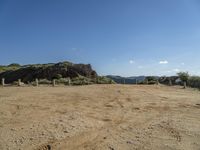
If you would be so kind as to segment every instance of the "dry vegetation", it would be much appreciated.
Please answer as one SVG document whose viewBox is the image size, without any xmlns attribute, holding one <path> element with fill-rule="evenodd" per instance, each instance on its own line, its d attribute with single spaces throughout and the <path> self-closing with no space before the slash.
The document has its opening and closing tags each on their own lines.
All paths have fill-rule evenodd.
<svg viewBox="0 0 200 150">
<path fill-rule="evenodd" d="M 86 86 L 66 87 L 8 87 L 0 88 L 0 150 L 23 150 L 28 149 L 39 150 L 77 150 L 81 149 L 90 150 L 151 150 L 169 150 L 173 149 L 182 150 L 199 150 L 200 146 L 200 92 L 193 89 L 188 89 L 184 90 L 179 87 L 155 86 L 155 85 L 150 86 L 140 85 L 142 86 L 124 85 L 90 85 Z"/>
</svg>

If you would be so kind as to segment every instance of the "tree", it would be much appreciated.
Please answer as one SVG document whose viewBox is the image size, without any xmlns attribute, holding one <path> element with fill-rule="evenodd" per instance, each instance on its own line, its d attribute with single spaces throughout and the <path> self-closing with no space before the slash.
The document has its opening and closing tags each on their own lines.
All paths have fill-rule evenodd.
<svg viewBox="0 0 200 150">
<path fill-rule="evenodd" d="M 148 76 L 145 78 L 145 82 L 148 84 L 156 84 L 158 79 L 156 78 L 158 77 L 152 76 Z"/>
<path fill-rule="evenodd" d="M 187 72 L 181 72 L 177 73 L 177 74 L 181 80 L 184 84 L 184 88 L 186 88 L 186 84 L 189 78 L 189 73 Z"/>
<path fill-rule="evenodd" d="M 7 66 L 9 67 L 20 67 L 21 65 L 17 63 L 13 63 L 9 65 Z"/>
</svg>

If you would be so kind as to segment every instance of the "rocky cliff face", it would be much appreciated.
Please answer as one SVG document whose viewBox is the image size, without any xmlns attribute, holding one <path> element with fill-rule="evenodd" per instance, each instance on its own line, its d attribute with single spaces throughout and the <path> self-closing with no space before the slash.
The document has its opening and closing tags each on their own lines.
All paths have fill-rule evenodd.
<svg viewBox="0 0 200 150">
<path fill-rule="evenodd" d="M 25 83 L 33 81 L 37 78 L 40 79 L 45 79 L 52 80 L 55 76 L 59 75 L 63 77 L 64 78 L 68 78 L 66 77 L 73 78 L 77 77 L 80 75 L 89 78 L 95 78 L 97 77 L 97 73 L 93 70 L 90 64 L 75 64 L 68 62 L 60 62 L 62 63 L 52 64 L 48 64 L 30 65 L 22 66 L 18 69 L 17 70 L 13 70 L 7 71 L 0 73 L 0 79 L 3 78 L 5 78 L 6 83 L 11 83 L 20 79 Z"/>
</svg>

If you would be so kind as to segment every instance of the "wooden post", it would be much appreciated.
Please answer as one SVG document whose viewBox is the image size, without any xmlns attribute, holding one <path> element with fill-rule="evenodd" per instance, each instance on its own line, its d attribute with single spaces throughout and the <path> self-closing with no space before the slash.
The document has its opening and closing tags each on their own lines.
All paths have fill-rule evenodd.
<svg viewBox="0 0 200 150">
<path fill-rule="evenodd" d="M 147 79 L 147 84 L 148 86 L 149 82 Z"/>
<path fill-rule="evenodd" d="M 37 88 L 39 85 L 39 83 L 37 78 L 35 80 Z"/>
<path fill-rule="evenodd" d="M 5 80 L 6 79 L 2 78 L 2 86 L 5 86 Z"/>
<path fill-rule="evenodd" d="M 136 86 L 138 83 L 137 78 L 136 80 Z"/>
<path fill-rule="evenodd" d="M 158 86 L 159 84 L 159 80 L 157 78 L 156 83 Z"/>
<path fill-rule="evenodd" d="M 169 85 L 172 86 L 172 82 L 170 78 L 169 81 Z"/>
<path fill-rule="evenodd" d="M 21 79 L 18 79 L 18 86 L 21 86 Z"/>
<path fill-rule="evenodd" d="M 185 81 L 184 82 L 184 87 L 186 90 L 187 86 L 187 85 Z"/>
<path fill-rule="evenodd" d="M 124 84 L 126 84 L 125 79 L 124 80 Z"/>
<path fill-rule="evenodd" d="M 71 80 L 72 79 L 68 78 L 68 85 L 71 85 Z"/>
<path fill-rule="evenodd" d="M 54 88 L 56 84 L 56 80 L 54 79 L 53 79 L 53 86 Z"/>
</svg>

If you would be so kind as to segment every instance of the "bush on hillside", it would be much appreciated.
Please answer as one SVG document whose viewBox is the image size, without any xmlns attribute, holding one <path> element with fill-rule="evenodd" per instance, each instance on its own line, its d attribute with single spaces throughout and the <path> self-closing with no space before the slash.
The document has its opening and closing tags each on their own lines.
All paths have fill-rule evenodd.
<svg viewBox="0 0 200 150">
<path fill-rule="evenodd" d="M 139 84 L 156 84 L 158 79 L 154 76 L 147 76 L 144 81 Z"/>
<path fill-rule="evenodd" d="M 115 82 L 111 79 L 104 76 L 100 76 L 96 78 L 96 83 L 99 84 L 115 84 Z"/>
<path fill-rule="evenodd" d="M 21 65 L 17 63 L 13 63 L 7 66 L 8 67 L 20 67 Z"/>
<path fill-rule="evenodd" d="M 60 84 L 69 85 L 70 83 L 70 78 L 59 78 L 61 79 L 56 79 L 56 84 Z"/>
<path fill-rule="evenodd" d="M 152 85 L 157 83 L 157 81 L 154 81 L 152 80 L 147 83 L 150 85 Z"/>
<path fill-rule="evenodd" d="M 92 80 L 86 77 L 82 76 L 79 75 L 79 76 L 72 79 L 71 82 L 72 85 L 86 85 L 94 83 L 92 81 Z"/>
<path fill-rule="evenodd" d="M 200 90 L 200 77 L 198 76 L 191 76 L 190 78 L 189 76 L 188 82 L 188 86 L 189 86 L 193 88 L 199 88 Z"/>
<path fill-rule="evenodd" d="M 177 74 L 181 80 L 181 81 L 186 82 L 188 81 L 189 77 L 189 73 L 187 72 L 181 72 L 177 73 Z"/>
<path fill-rule="evenodd" d="M 46 79 L 41 79 L 37 82 L 40 84 L 51 84 L 52 82 Z"/>
<path fill-rule="evenodd" d="M 53 76 L 53 79 L 61 79 L 62 77 L 62 75 L 61 74 L 57 74 Z"/>
</svg>

